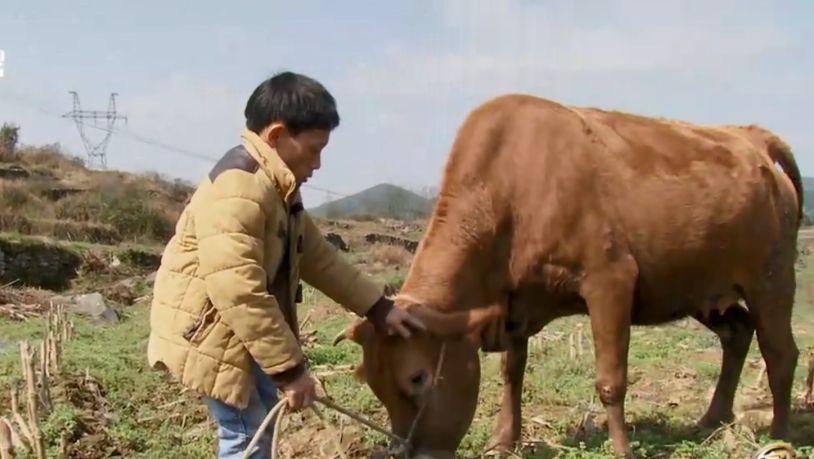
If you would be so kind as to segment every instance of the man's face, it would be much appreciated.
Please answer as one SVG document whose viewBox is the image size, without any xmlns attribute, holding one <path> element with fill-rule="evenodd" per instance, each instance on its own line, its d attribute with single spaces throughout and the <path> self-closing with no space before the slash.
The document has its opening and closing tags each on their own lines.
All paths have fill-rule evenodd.
<svg viewBox="0 0 814 459">
<path fill-rule="evenodd" d="M 272 147 L 276 148 L 279 155 L 294 175 L 298 184 L 306 182 L 321 165 L 321 153 L 330 140 L 330 130 L 312 129 L 302 131 L 294 136 L 283 124 L 273 124 L 269 130 L 267 140 Z"/>
</svg>

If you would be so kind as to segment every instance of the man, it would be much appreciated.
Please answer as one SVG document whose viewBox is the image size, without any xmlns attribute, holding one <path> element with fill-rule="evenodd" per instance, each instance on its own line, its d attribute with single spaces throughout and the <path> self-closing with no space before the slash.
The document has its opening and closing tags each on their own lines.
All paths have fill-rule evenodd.
<svg viewBox="0 0 814 459">
<path fill-rule="evenodd" d="M 155 282 L 148 356 L 150 365 L 166 369 L 184 385 L 201 394 L 218 426 L 220 458 L 241 457 L 266 414 L 277 401 L 276 389 L 281 389 L 293 410 L 308 407 L 315 398 L 315 379 L 309 374 L 298 339 L 296 307 L 301 291 L 300 278 L 359 315 L 368 317 L 381 331 L 409 336 L 412 329 L 423 329 L 423 324 L 383 296 L 383 288 L 371 282 L 338 255 L 303 209 L 299 188 L 320 167 L 321 152 L 329 142 L 330 132 L 340 124 L 333 96 L 318 82 L 302 75 L 284 72 L 260 84 L 248 100 L 245 111 L 246 125 L 240 145 L 228 151 L 201 183 L 177 223 L 175 235 L 166 247 Z M 267 431 L 253 457 L 269 457 L 271 434 Z"/>
</svg>

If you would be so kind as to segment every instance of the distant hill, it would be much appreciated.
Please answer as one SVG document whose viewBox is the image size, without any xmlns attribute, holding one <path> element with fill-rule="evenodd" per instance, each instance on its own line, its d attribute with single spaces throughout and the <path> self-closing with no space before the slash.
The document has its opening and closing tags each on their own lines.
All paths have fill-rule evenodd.
<svg viewBox="0 0 814 459">
<path fill-rule="evenodd" d="M 803 183 L 804 193 L 803 202 L 804 206 L 805 214 L 810 217 L 814 216 L 814 177 L 803 177 Z"/>
<path fill-rule="evenodd" d="M 431 212 L 435 199 L 430 200 L 397 186 L 389 184 L 380 184 L 348 197 L 330 202 L 308 210 L 313 215 L 325 218 L 344 218 L 356 216 L 368 216 L 394 218 L 407 220 L 429 216 Z M 803 177 L 805 214 L 810 218 L 814 218 L 814 177 Z"/>
<path fill-rule="evenodd" d="M 317 207 L 308 210 L 313 215 L 325 218 L 346 218 L 356 216 L 370 216 L 410 220 L 428 216 L 432 208 L 431 201 L 412 192 L 391 184 L 380 184 L 350 196 L 326 203 Z"/>
<path fill-rule="evenodd" d="M 805 195 L 804 199 L 806 202 L 809 195 L 814 195 L 814 177 L 802 177 L 803 184 Z M 812 208 L 814 208 L 814 202 L 812 202 Z M 805 204 L 808 205 L 808 203 Z"/>
</svg>

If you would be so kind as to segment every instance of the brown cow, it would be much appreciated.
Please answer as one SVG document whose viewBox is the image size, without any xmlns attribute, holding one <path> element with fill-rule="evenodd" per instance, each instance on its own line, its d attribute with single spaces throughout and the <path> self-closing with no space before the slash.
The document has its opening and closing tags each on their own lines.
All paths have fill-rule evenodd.
<svg viewBox="0 0 814 459">
<path fill-rule="evenodd" d="M 801 217 L 802 188 L 799 172 L 789 148 L 773 134 L 758 127 L 704 127 L 601 110 L 568 107 L 534 97 L 513 95 L 495 99 L 474 110 L 460 129 L 449 157 L 438 201 L 397 303 L 423 316 L 431 332 L 407 340 L 378 334 L 368 322 L 359 323 L 346 334 L 364 347 L 363 376 L 389 412 L 394 432 L 411 439 L 412 453 L 418 457 L 451 457 L 472 421 L 479 387 L 478 347 L 503 351 L 504 394 L 494 441 L 504 449 L 519 440 L 521 390 L 527 355 L 527 339 L 555 318 L 576 314 L 589 314 L 595 346 L 596 388 L 607 410 L 609 435 L 618 454 L 631 455 L 623 419 L 630 325 L 662 324 L 691 315 L 719 336 L 723 350 L 722 370 L 711 405 L 700 422 L 711 426 L 733 419 L 732 402 L 754 330 L 767 366 L 775 406 L 771 434 L 782 438 L 788 429 L 792 377 L 798 356 L 790 325 L 795 286 L 796 235 Z"/>
</svg>

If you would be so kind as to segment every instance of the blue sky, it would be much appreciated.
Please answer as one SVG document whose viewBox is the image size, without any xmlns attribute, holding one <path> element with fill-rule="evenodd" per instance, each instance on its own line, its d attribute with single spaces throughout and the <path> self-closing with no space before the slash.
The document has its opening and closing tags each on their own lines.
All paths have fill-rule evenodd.
<svg viewBox="0 0 814 459">
<path fill-rule="evenodd" d="M 246 98 L 259 81 L 283 69 L 305 73 L 322 81 L 337 97 L 342 123 L 324 154 L 323 167 L 309 184 L 348 194 L 384 181 L 416 189 L 438 185 L 448 150 L 460 121 L 479 103 L 505 92 L 530 93 L 569 104 L 607 108 L 710 124 L 760 124 L 776 132 L 792 144 L 804 174 L 814 176 L 814 2 L 790 1 L 538 1 L 291 2 L 41 1 L 4 0 L 0 15 L 0 49 L 5 50 L 4 78 L 0 79 L 0 120 L 19 123 L 24 144 L 61 143 L 71 154 L 85 155 L 73 123 L 55 116 L 70 110 L 69 90 L 79 91 L 84 109 L 105 109 L 110 91 L 119 92 L 119 109 L 129 117 L 127 132 L 216 158 L 238 141 Z M 109 150 L 109 167 L 134 171 L 152 170 L 197 182 L 211 167 L 211 163 L 138 142 L 128 135 L 114 135 Z M 306 190 L 307 205 L 318 205 L 328 197 L 322 191 Z"/>
</svg>

